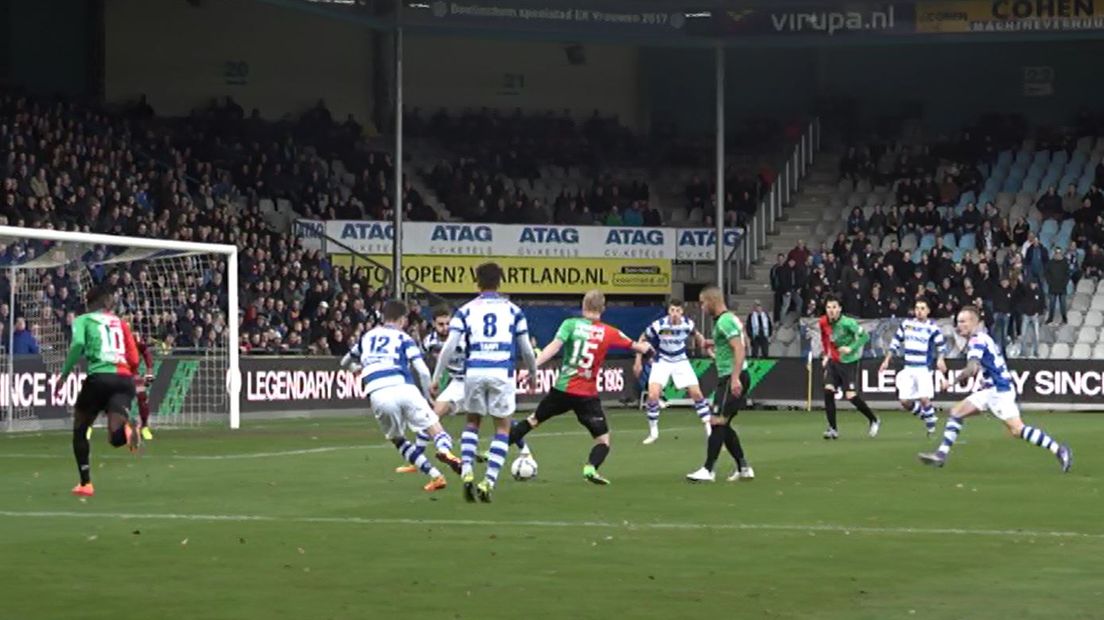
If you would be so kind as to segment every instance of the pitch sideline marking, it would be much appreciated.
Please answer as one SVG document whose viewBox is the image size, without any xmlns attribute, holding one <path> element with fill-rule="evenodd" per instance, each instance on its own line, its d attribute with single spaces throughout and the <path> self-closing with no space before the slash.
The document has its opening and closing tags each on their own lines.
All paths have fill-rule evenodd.
<svg viewBox="0 0 1104 620">
<path fill-rule="evenodd" d="M 12 511 L 0 510 L 0 517 L 17 518 L 56 518 L 189 521 L 200 522 L 253 522 L 364 525 L 463 526 L 573 528 L 583 527 L 590 528 L 642 530 L 733 530 L 797 532 L 810 533 L 912 535 L 952 535 L 965 536 L 1062 538 L 1104 540 L 1104 533 L 1061 531 L 1012 530 L 956 528 L 934 528 L 847 526 L 832 524 L 805 525 L 789 524 L 720 523 L 716 524 L 692 523 L 651 523 L 591 521 L 525 520 L 510 521 L 498 520 L 343 517 L 284 517 L 265 515 L 237 515 L 162 513 L 107 513 L 64 511 Z"/>
<path fill-rule="evenodd" d="M 391 444 L 383 443 L 373 443 L 364 445 L 342 446 L 330 446 L 282 451 L 225 454 L 219 455 L 168 455 L 146 454 L 142 458 L 164 458 L 176 460 L 193 460 L 206 461 L 250 459 L 257 458 L 268 458 L 326 453 L 339 451 L 369 449 L 391 448 Z M 0 453 L 0 458 L 23 459 L 68 459 L 72 457 L 69 453 L 49 454 L 10 454 Z M 534 434 L 534 439 L 553 437 L 576 436 L 589 435 L 589 431 L 562 431 Z M 698 429 L 700 425 L 689 427 L 672 427 L 665 430 L 668 432 L 681 431 Z M 133 458 L 128 455 L 120 456 L 108 454 L 96 458 Z"/>
</svg>

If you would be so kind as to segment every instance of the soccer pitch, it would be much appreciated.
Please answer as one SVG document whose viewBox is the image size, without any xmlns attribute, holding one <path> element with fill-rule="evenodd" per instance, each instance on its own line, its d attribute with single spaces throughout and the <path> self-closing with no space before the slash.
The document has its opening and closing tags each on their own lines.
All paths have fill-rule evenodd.
<svg viewBox="0 0 1104 620">
<path fill-rule="evenodd" d="M 319 619 L 342 618 L 704 618 L 708 617 L 860 619 L 925 618 L 1099 618 L 1104 607 L 1104 585 L 1099 572 L 1104 551 L 1099 455 L 1104 453 L 1104 417 L 1088 414 L 1026 414 L 1026 419 L 1074 447 L 1074 471 L 1064 476 L 1050 453 L 1006 436 L 997 421 L 971 418 L 945 470 L 923 468 L 915 453 L 935 446 L 918 421 L 903 413 L 884 413 L 882 435 L 871 440 L 858 413 L 841 411 L 841 440 L 824 442 L 821 414 L 752 412 L 740 414 L 738 428 L 757 478 L 754 482 L 724 483 L 732 464 L 725 452 L 713 485 L 691 485 L 682 476 L 701 465 L 705 435 L 689 410 L 667 409 L 659 442 L 643 447 L 644 415 L 625 411 L 612 416 L 613 450 L 603 470 L 613 485 L 593 487 L 580 476 L 591 441 L 570 415 L 552 421 L 529 436 L 541 470 L 539 479 L 521 484 L 504 476 L 491 505 L 464 503 L 456 476 L 445 491 L 427 495 L 420 475 L 391 473 L 401 459 L 368 418 L 245 422 L 241 431 L 212 428 L 160 432 L 141 458 L 108 448 L 102 428 L 93 438 L 95 497 L 85 501 L 68 495 L 76 477 L 68 433 L 0 436 L 0 617 L 16 620 L 71 618 Z M 446 424 L 456 435 L 459 420 Z"/>
</svg>

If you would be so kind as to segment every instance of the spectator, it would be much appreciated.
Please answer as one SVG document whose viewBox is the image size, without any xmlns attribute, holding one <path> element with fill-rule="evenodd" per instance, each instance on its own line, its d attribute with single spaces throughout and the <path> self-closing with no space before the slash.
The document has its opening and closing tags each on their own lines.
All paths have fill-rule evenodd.
<svg viewBox="0 0 1104 620">
<path fill-rule="evenodd" d="M 1044 294 L 1034 279 L 1027 282 L 1020 301 L 1020 313 L 1022 317 L 1021 338 L 1021 346 L 1020 357 L 1033 358 L 1038 356 L 1038 349 L 1040 330 L 1040 317 L 1046 310 L 1046 303 Z"/>
<path fill-rule="evenodd" d="M 792 257 L 787 260 L 786 269 L 784 273 L 784 283 L 787 289 L 784 297 L 783 310 L 784 315 L 787 310 L 787 306 L 791 305 L 800 317 L 803 308 L 802 293 L 807 280 L 807 276 L 804 270 L 804 266 L 797 263 Z"/>
<path fill-rule="evenodd" d="M 1089 278 L 1095 281 L 1099 281 L 1104 275 L 1104 253 L 1098 243 L 1093 243 L 1086 255 L 1082 263 L 1082 271 L 1083 277 Z"/>
<path fill-rule="evenodd" d="M 1065 259 L 1061 248 L 1055 248 L 1054 255 L 1047 263 L 1045 267 L 1045 277 L 1049 292 L 1049 308 L 1047 323 L 1055 325 L 1057 316 L 1061 316 L 1061 323 L 1067 323 L 1066 300 L 1067 290 L 1070 280 L 1070 265 Z M 1056 309 L 1060 310 L 1060 315 L 1056 314 Z"/>
<path fill-rule="evenodd" d="M 1019 217 L 1011 231 L 1011 243 L 1021 249 L 1028 240 L 1030 234 L 1030 227 L 1026 220 L 1024 217 Z"/>
<path fill-rule="evenodd" d="M 1076 241 L 1071 241 L 1068 249 L 1066 253 L 1066 261 L 1069 267 L 1070 281 L 1075 289 L 1082 276 L 1081 267 L 1083 251 L 1079 249 Z"/>
<path fill-rule="evenodd" d="M 1007 277 L 1001 277 L 999 284 L 992 293 L 993 325 L 996 343 L 1003 354 L 1004 353 L 1008 335 L 1010 314 L 1012 310 L 1013 292 L 1010 281 Z"/>
<path fill-rule="evenodd" d="M 1043 219 L 1053 219 L 1062 220 L 1064 213 L 1063 209 L 1062 198 L 1057 194 L 1055 185 L 1049 186 L 1044 195 L 1040 197 L 1036 203 L 1036 207 L 1040 213 Z"/>
<path fill-rule="evenodd" d="M 748 315 L 747 324 L 751 338 L 751 358 L 764 358 L 768 357 L 769 342 L 773 332 L 773 325 L 770 317 L 759 301 L 755 301 L 752 312 Z"/>
<path fill-rule="evenodd" d="M 887 217 L 881 204 L 875 204 L 873 212 L 867 222 L 867 232 L 871 237 L 880 238 L 886 235 L 887 223 Z"/>
<path fill-rule="evenodd" d="M 804 240 L 798 240 L 796 245 L 788 254 L 787 258 L 794 261 L 795 264 L 800 266 L 805 265 L 810 254 L 809 250 L 806 248 Z"/>
<path fill-rule="evenodd" d="M 21 317 L 15 320 L 14 330 L 12 333 L 12 353 L 15 355 L 36 355 L 40 352 L 37 340 L 33 332 L 28 327 L 25 319 Z"/>
<path fill-rule="evenodd" d="M 843 312 L 848 315 L 852 316 L 863 317 L 864 300 L 863 293 L 860 281 L 856 279 L 850 282 L 843 292 L 842 304 Z"/>
<path fill-rule="evenodd" d="M 774 303 L 773 310 L 775 323 L 779 322 L 784 311 L 785 295 L 789 289 L 788 284 L 789 280 L 788 275 L 789 268 L 786 258 L 783 254 L 779 253 L 776 259 L 776 264 L 772 266 L 769 275 L 770 286 L 774 296 Z"/>
<path fill-rule="evenodd" d="M 882 294 L 882 288 L 879 283 L 875 283 L 870 287 L 870 291 L 863 301 L 861 317 L 866 318 L 883 318 L 889 316 L 886 301 Z"/>
<path fill-rule="evenodd" d="M 1077 192 L 1077 186 L 1071 183 L 1068 187 L 1066 192 L 1062 197 L 1061 201 L 1062 213 L 1062 219 L 1073 215 L 1077 210 L 1081 202 Z"/>
<path fill-rule="evenodd" d="M 1045 278 L 1045 266 L 1049 260 L 1048 252 L 1034 233 L 1029 233 L 1027 242 L 1022 249 L 1023 261 L 1025 269 L 1025 279 L 1029 281 L 1033 281 L 1039 284 L 1043 291 L 1043 295 L 1047 295 L 1047 282 Z"/>
<path fill-rule="evenodd" d="M 848 234 L 853 235 L 857 235 L 860 231 L 864 231 L 867 225 L 866 220 L 860 207 L 855 207 L 848 218 L 847 223 Z"/>
<path fill-rule="evenodd" d="M 902 217 L 899 209 L 897 205 L 893 205 L 886 217 L 884 231 L 885 235 L 891 235 L 899 241 L 901 237 Z"/>
<path fill-rule="evenodd" d="M 973 202 L 969 202 L 966 206 L 961 215 L 957 218 L 956 225 L 956 238 L 959 242 L 965 234 L 977 234 L 982 220 L 981 214 L 976 208 Z"/>
</svg>

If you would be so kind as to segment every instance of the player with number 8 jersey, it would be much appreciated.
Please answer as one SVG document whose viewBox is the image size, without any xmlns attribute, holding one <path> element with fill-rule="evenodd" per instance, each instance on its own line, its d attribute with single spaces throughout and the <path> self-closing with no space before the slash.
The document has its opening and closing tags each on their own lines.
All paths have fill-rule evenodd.
<svg viewBox="0 0 1104 620">
<path fill-rule="evenodd" d="M 596 484 L 609 484 L 608 480 L 597 472 L 609 452 L 609 428 L 598 394 L 597 380 L 609 348 L 632 349 L 640 353 L 651 352 L 651 345 L 645 342 L 635 342 L 619 330 L 600 321 L 601 314 L 605 307 L 605 297 L 600 291 L 592 290 L 584 297 L 581 317 L 567 319 L 560 326 L 553 341 L 543 349 L 537 360 L 538 366 L 550 360 L 563 349 L 564 355 L 559 375 L 553 388 L 541 402 L 533 415 L 513 428 L 510 437 L 511 443 L 519 441 L 529 432 L 544 422 L 570 410 L 574 412 L 578 420 L 592 435 L 594 444 L 583 472 L 585 479 Z"/>
</svg>

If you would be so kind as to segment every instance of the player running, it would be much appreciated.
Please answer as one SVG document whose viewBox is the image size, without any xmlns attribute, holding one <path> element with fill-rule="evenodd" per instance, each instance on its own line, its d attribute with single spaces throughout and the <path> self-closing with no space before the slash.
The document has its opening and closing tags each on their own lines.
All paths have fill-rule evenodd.
<svg viewBox="0 0 1104 620">
<path fill-rule="evenodd" d="M 981 329 L 980 313 L 975 306 L 963 306 L 957 316 L 957 330 L 959 335 L 967 339 L 967 367 L 957 375 L 957 382 L 961 385 L 966 385 L 981 372 L 978 384 L 980 388 L 951 409 L 944 431 L 942 442 L 935 452 L 918 454 L 922 463 L 938 467 L 944 466 L 949 453 L 963 427 L 964 419 L 986 410 L 1005 424 L 1011 436 L 1019 438 L 1050 451 L 1057 459 L 1063 472 L 1069 472 L 1074 457 L 1068 445 L 1060 444 L 1040 428 L 1025 425 L 1021 419 L 1011 375 L 1001 352 L 991 337 Z"/>
<path fill-rule="evenodd" d="M 695 411 L 709 433 L 708 421 L 711 409 L 709 402 L 703 396 L 697 376 L 687 357 L 687 341 L 692 338 L 700 349 L 705 339 L 696 329 L 693 321 L 684 316 L 683 301 L 673 298 L 668 304 L 668 315 L 651 322 L 639 339 L 649 342 L 656 351 L 656 358 L 648 378 L 645 409 L 649 427 L 649 433 L 642 443 L 646 445 L 654 443 L 659 438 L 660 394 L 670 380 L 678 390 L 687 389 L 693 402 Z M 633 368 L 634 374 L 639 377 L 643 371 L 643 354 L 638 353 Z"/>
<path fill-rule="evenodd" d="M 718 380 L 714 396 L 715 411 L 709 419 L 711 428 L 707 445 L 706 459 L 703 467 L 687 475 L 687 479 L 693 482 L 713 482 L 715 478 L 714 468 L 723 444 L 736 461 L 736 470 L 727 480 L 754 480 L 754 471 L 748 464 L 737 432 L 731 425 L 733 419 L 746 404 L 747 391 L 750 387 L 750 377 L 747 371 L 746 350 L 746 338 L 742 323 L 727 307 L 723 293 L 719 288 L 712 286 L 702 290 L 699 300 L 703 309 L 714 317 L 713 339 L 706 344 L 714 349 Z"/>
<path fill-rule="evenodd" d="M 138 352 L 133 335 L 128 324 L 112 313 L 115 300 L 114 290 L 106 284 L 89 291 L 86 305 L 91 311 L 76 318 L 72 326 L 72 340 L 55 389 L 55 399 L 59 398 L 67 377 L 82 359 L 87 361 L 87 375 L 83 382 L 74 407 L 73 448 L 80 478 L 79 484 L 71 490 L 74 495 L 89 497 L 95 495 L 90 473 L 90 447 L 88 431 L 102 410 L 108 415 L 108 441 L 114 447 L 128 446 L 132 452 L 138 449 L 139 435 L 130 422 L 128 413 L 135 394 L 135 376 L 139 363 Z"/>
<path fill-rule="evenodd" d="M 590 433 L 594 441 L 587 463 L 583 469 L 584 479 L 599 485 L 609 484 L 609 480 L 600 475 L 598 470 L 610 452 L 610 433 L 605 414 L 598 396 L 597 379 L 609 348 L 631 349 L 642 354 L 650 352 L 652 347 L 646 342 L 634 342 L 619 330 L 600 321 L 601 315 L 605 308 L 605 297 L 599 290 L 591 290 L 584 295 L 582 306 L 582 317 L 569 318 L 562 323 L 552 341 L 544 348 L 536 362 L 538 367 L 550 360 L 566 345 L 567 349 L 562 361 L 561 369 L 555 385 L 539 404 L 534 414 L 516 425 L 510 435 L 511 442 L 519 441 L 533 429 L 548 420 L 570 410 L 574 412 L 578 420 Z"/>
<path fill-rule="evenodd" d="M 369 400 L 369 405 L 385 436 L 408 462 L 431 479 L 423 488 L 429 493 L 447 487 L 446 478 L 433 466 L 425 455 L 425 451 L 407 440 L 404 435 L 407 428 L 424 433 L 433 438 L 438 459 L 459 473 L 460 461 L 452 452 L 452 440 L 427 402 L 430 374 L 417 343 L 404 331 L 407 319 L 407 305 L 400 301 L 392 299 L 383 305 L 383 324 L 365 332 L 340 362 L 343 367 L 353 370 L 358 369 Z M 420 390 L 414 384 L 411 368 L 417 373 Z"/>
<path fill-rule="evenodd" d="M 516 389 L 515 370 L 519 356 L 524 361 L 530 377 L 536 376 L 535 356 L 529 340 L 527 319 L 517 306 L 498 293 L 503 273 L 498 264 L 491 262 L 476 267 L 475 275 L 480 295 L 460 308 L 450 320 L 449 336 L 443 347 L 435 370 L 433 382 L 438 383 L 454 357 L 458 356 L 460 343 L 465 345 L 464 399 L 459 403 L 460 410 L 467 414 L 467 422 L 461 437 L 462 478 L 465 500 L 489 502 L 507 454 L 511 424 L 510 417 L 516 409 Z M 494 419 L 495 434 L 492 440 L 484 480 L 475 485 L 473 468 L 478 447 L 480 422 L 488 415 Z"/>
<path fill-rule="evenodd" d="M 879 369 L 879 373 L 885 373 L 893 356 L 903 354 L 904 366 L 896 375 L 896 384 L 902 408 L 923 420 L 929 437 L 936 431 L 937 418 L 932 400 L 935 392 L 931 366 L 934 355 L 936 368 L 946 374 L 947 368 L 944 357 L 946 349 L 945 339 L 938 325 L 929 318 L 930 310 L 927 301 L 921 298 L 916 301 L 914 307 L 914 318 L 905 319 L 899 327 Z"/>
<path fill-rule="evenodd" d="M 822 364 L 824 371 L 824 399 L 828 428 L 823 435 L 824 439 L 838 439 L 836 408 L 836 390 L 842 389 L 846 398 L 867 418 L 869 425 L 868 435 L 875 438 L 880 428 L 880 420 L 875 416 L 866 402 L 858 393 L 857 385 L 863 348 L 869 340 L 869 336 L 856 320 L 842 314 L 842 308 L 837 297 L 830 295 L 826 297 L 826 314 L 819 318 L 819 328 L 823 347 Z"/>
</svg>

